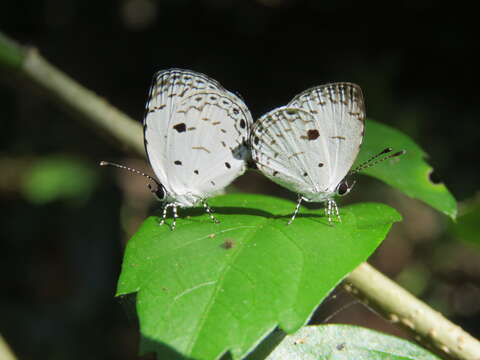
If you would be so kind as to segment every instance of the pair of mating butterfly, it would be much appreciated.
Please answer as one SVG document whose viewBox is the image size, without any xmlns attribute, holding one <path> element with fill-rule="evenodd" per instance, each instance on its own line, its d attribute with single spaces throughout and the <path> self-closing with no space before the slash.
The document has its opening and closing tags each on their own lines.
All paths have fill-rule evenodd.
<svg viewBox="0 0 480 360">
<path fill-rule="evenodd" d="M 270 111 L 254 123 L 248 108 L 239 97 L 223 88 L 218 82 L 202 74 L 187 70 L 169 69 L 155 74 L 146 106 L 146 114 L 144 120 L 144 141 L 147 155 L 158 180 L 136 170 L 108 162 L 101 162 L 101 165 L 113 165 L 144 175 L 156 184 L 149 189 L 164 203 L 161 225 L 165 222 L 168 208 L 173 208 L 172 231 L 175 227 L 178 207 L 191 207 L 201 203 L 213 221 L 217 222 L 205 200 L 219 192 L 247 170 L 247 162 L 251 157 L 260 171 L 271 180 L 298 194 L 298 202 L 289 224 L 293 221 L 299 210 L 302 201 L 326 202 L 325 210 L 330 224 L 334 215 L 340 220 L 338 208 L 333 196 L 347 194 L 353 186 L 347 183 L 346 177 L 378 161 L 381 155 L 388 154 L 382 160 L 404 153 L 387 154 L 392 152 L 390 147 L 350 172 L 363 139 L 365 114 L 363 95 L 359 86 L 349 83 L 334 83 L 311 88 L 294 97 L 289 104 Z"/>
</svg>

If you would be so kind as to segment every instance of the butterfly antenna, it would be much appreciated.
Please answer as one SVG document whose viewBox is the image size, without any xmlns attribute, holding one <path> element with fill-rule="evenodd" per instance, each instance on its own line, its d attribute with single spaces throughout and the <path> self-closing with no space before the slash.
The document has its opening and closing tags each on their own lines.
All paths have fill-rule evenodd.
<svg viewBox="0 0 480 360">
<path fill-rule="evenodd" d="M 98 164 L 101 166 L 112 166 L 126 170 L 136 174 L 141 175 L 147 178 L 152 181 L 157 185 L 160 187 L 161 186 L 159 182 L 154 178 L 153 177 L 138 170 L 122 165 L 106 161 L 102 161 Z"/>
<path fill-rule="evenodd" d="M 386 160 L 396 157 L 400 156 L 406 153 L 406 150 L 403 150 L 390 154 L 393 150 L 393 149 L 389 147 L 390 148 L 385 148 L 384 150 L 377 154 L 373 156 L 369 159 L 359 165 L 355 168 L 350 171 L 350 174 L 355 174 L 360 172 L 366 169 L 376 165 Z M 382 156 L 388 154 L 387 156 L 382 157 Z"/>
</svg>

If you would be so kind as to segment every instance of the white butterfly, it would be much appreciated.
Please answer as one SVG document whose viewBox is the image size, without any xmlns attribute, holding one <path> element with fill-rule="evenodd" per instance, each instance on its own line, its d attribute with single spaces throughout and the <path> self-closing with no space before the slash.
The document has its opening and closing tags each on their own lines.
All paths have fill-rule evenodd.
<svg viewBox="0 0 480 360">
<path fill-rule="evenodd" d="M 158 181 L 147 176 L 157 184 L 157 189 L 150 188 L 164 204 L 161 224 L 165 223 L 168 207 L 173 208 L 172 230 L 176 227 L 177 207 L 191 207 L 201 203 L 214 222 L 215 220 L 205 199 L 220 192 L 236 178 L 245 172 L 249 149 L 246 145 L 253 120 L 247 107 L 239 97 L 223 88 L 218 82 L 205 75 L 193 71 L 177 69 L 169 69 L 155 74 L 146 106 L 146 114 L 144 120 L 144 142 L 147 155 Z"/>
<path fill-rule="evenodd" d="M 270 111 L 255 122 L 250 139 L 252 155 L 258 169 L 271 180 L 299 194 L 296 208 L 289 224 L 294 220 L 302 201 L 326 202 L 325 211 L 331 224 L 333 212 L 341 222 L 337 205 L 334 199 L 335 195 L 345 195 L 350 191 L 354 183 L 349 185 L 346 178 L 357 156 L 363 139 L 364 131 L 365 107 L 362 92 L 359 86 L 351 83 L 333 83 L 308 89 L 295 97 L 288 105 Z M 372 164 L 372 160 L 383 154 L 388 153 L 392 149 L 386 149 L 365 164 Z M 362 170 L 368 165 L 361 165 Z M 397 153 L 389 157 L 400 155 Z"/>
</svg>

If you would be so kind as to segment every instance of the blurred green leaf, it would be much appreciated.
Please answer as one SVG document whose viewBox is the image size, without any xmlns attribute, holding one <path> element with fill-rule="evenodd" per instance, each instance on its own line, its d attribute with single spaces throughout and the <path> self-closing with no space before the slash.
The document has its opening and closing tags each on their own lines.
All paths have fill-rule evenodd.
<svg viewBox="0 0 480 360">
<path fill-rule="evenodd" d="M 413 262 L 406 267 L 396 276 L 395 281 L 410 292 L 417 297 L 422 294 L 425 290 L 431 283 L 431 269 L 422 262 Z"/>
<path fill-rule="evenodd" d="M 313 360 L 321 359 L 338 360 L 367 360 L 438 360 L 441 359 L 417 345 L 408 341 L 393 336 L 387 335 L 368 329 L 355 326 L 328 324 L 330 325 L 310 326 L 304 327 L 294 334 L 285 337 L 277 347 L 266 358 L 268 360 L 292 359 Z M 265 360 L 265 352 L 256 352 L 249 356 L 247 360 Z"/>
<path fill-rule="evenodd" d="M 396 151 L 404 149 L 406 154 L 380 163 L 361 172 L 381 180 L 411 197 L 421 200 L 434 208 L 455 219 L 457 215 L 457 205 L 455 199 L 443 183 L 434 184 L 429 177 L 433 170 L 425 160 L 426 153 L 407 136 L 399 131 L 386 125 L 371 120 L 367 120 L 365 134 L 365 138 L 359 155 L 356 164 L 363 162 L 387 147 L 391 147 Z"/>
<path fill-rule="evenodd" d="M 32 203 L 41 205 L 59 200 L 65 200 L 77 203 L 85 201 L 89 198 L 94 188 L 97 181 L 96 173 L 89 166 L 79 159 L 56 155 L 39 159 L 35 161 L 29 170 L 23 177 L 22 190 L 23 196 Z"/>
<path fill-rule="evenodd" d="M 472 243 L 478 246 L 480 245 L 480 202 L 475 202 L 467 207 L 462 215 L 458 219 L 457 223 L 452 226 L 452 230 L 456 237 L 462 240 L 467 242 Z"/>
<path fill-rule="evenodd" d="M 142 336 L 142 353 L 155 351 L 159 359 L 176 358 L 170 352 L 193 358 L 214 359 L 230 349 L 234 359 L 240 359 L 277 326 L 290 333 L 297 330 L 306 323 L 316 307 L 347 274 L 368 258 L 385 237 L 392 224 L 402 218 L 395 210 L 383 204 L 359 204 L 341 208 L 342 222 L 329 225 L 323 210 L 302 210 L 291 226 L 286 226 L 296 204 L 285 200 L 259 195 L 235 194 L 215 198 L 210 201 L 221 224 L 213 224 L 201 208 L 185 210 L 174 231 L 158 224 L 158 218 L 149 217 L 128 244 L 116 295 L 137 292 L 137 308 Z"/>
</svg>

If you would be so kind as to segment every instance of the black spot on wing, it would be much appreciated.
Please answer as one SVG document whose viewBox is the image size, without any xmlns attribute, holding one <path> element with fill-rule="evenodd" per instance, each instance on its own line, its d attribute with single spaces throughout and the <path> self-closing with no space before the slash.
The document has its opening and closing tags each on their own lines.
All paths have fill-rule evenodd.
<svg viewBox="0 0 480 360">
<path fill-rule="evenodd" d="M 323 167 L 324 165 L 324 163 L 320 163 L 319 162 L 318 167 Z"/>
<path fill-rule="evenodd" d="M 318 130 L 316 129 L 312 129 L 307 131 L 307 136 L 308 140 L 314 140 L 318 138 L 319 136 L 320 135 Z"/>
<path fill-rule="evenodd" d="M 199 173 L 199 171 L 198 170 L 194 170 L 194 172 L 197 176 Z"/>
<path fill-rule="evenodd" d="M 182 165 L 182 162 L 179 160 L 177 160 L 173 162 L 175 163 L 173 164 L 178 165 Z"/>
<path fill-rule="evenodd" d="M 225 163 L 226 168 L 230 169 L 231 167 L 230 163 L 226 162 Z"/>
<path fill-rule="evenodd" d="M 184 123 L 179 123 L 173 126 L 173 127 L 177 132 L 182 133 L 180 132 L 185 132 L 186 130 L 186 124 Z"/>
</svg>

